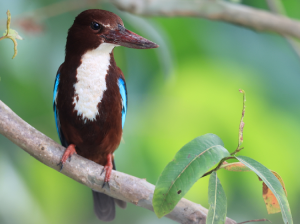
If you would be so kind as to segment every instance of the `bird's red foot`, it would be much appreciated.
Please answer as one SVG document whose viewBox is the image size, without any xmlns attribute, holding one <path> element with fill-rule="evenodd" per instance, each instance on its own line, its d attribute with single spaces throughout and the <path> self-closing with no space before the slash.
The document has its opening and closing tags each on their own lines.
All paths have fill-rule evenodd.
<svg viewBox="0 0 300 224">
<path fill-rule="evenodd" d="M 113 155 L 109 154 L 107 156 L 107 161 L 105 166 L 104 166 L 100 175 L 102 175 L 104 171 L 106 171 L 105 175 L 105 179 L 103 184 L 102 187 L 102 188 L 105 187 L 106 183 L 107 184 L 109 188 L 109 182 L 111 174 L 113 167 L 112 160 L 112 156 Z"/>
<path fill-rule="evenodd" d="M 70 162 L 71 161 L 71 157 L 73 154 L 77 154 L 75 147 L 77 147 L 73 144 L 70 144 L 65 151 L 63 155 L 61 160 L 60 161 L 60 162 L 56 165 L 61 166 L 60 171 L 64 168 L 63 167 L 64 163 L 67 161 L 68 157 Z"/>
</svg>

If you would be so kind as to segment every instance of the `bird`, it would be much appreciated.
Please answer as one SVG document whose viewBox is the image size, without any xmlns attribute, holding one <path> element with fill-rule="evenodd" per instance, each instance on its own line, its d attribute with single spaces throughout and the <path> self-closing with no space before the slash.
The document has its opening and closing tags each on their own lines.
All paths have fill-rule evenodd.
<svg viewBox="0 0 300 224">
<path fill-rule="evenodd" d="M 121 70 L 116 64 L 113 51 L 115 47 L 121 46 L 138 49 L 143 49 L 158 48 L 157 44 L 144 38 L 125 28 L 122 19 L 117 15 L 111 12 L 99 9 L 90 9 L 82 12 L 76 17 L 68 32 L 65 50 L 65 59 L 58 69 L 55 80 L 53 94 L 53 107 L 56 126 L 59 137 L 61 143 L 66 149 L 59 164 L 63 170 L 63 166 L 73 154 L 77 154 L 104 166 L 101 174 L 105 172 L 104 186 L 109 184 L 112 169 L 115 169 L 114 157 L 113 153 L 118 147 L 122 137 L 123 129 L 127 112 L 128 100 L 125 78 Z M 115 203 L 122 208 L 126 208 L 126 202 L 111 197 L 103 193 L 92 191 L 94 203 L 94 212 L 99 219 L 103 221 L 112 221 L 115 217 Z"/>
</svg>

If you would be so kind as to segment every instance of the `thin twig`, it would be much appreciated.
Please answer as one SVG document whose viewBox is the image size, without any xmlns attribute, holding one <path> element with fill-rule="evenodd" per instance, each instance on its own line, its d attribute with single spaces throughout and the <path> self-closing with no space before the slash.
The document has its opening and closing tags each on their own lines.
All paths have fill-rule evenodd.
<svg viewBox="0 0 300 224">
<path fill-rule="evenodd" d="M 205 177 L 205 176 L 209 175 L 213 172 L 218 170 L 218 168 L 219 170 L 221 166 L 224 162 L 225 161 L 231 159 L 237 159 L 234 157 L 227 157 L 223 158 L 218 164 L 217 167 L 205 173 L 201 178 Z"/>
<path fill-rule="evenodd" d="M 10 29 L 11 19 L 11 15 L 9 10 L 7 10 L 7 21 L 6 32 L 0 39 L 1 40 L 5 39 L 7 38 L 12 40 L 14 44 L 14 54 L 12 58 L 13 60 L 17 54 L 17 43 L 16 39 L 18 39 L 22 40 L 22 37 L 18 35 L 17 31 L 16 31 L 12 29 Z"/>
<path fill-rule="evenodd" d="M 243 107 L 241 119 L 239 127 L 239 133 L 238 144 L 237 148 L 233 153 L 232 151 L 231 155 L 234 155 L 243 149 L 243 146 L 242 148 L 240 147 L 243 142 L 243 129 L 245 124 L 243 120 L 244 118 L 245 113 L 245 109 L 246 95 L 244 90 L 240 89 L 239 91 L 243 94 Z"/>
<path fill-rule="evenodd" d="M 0 40 L 8 38 L 8 36 L 10 29 L 11 15 L 9 10 L 8 9 L 6 14 L 7 14 L 6 32 L 4 35 L 4 36 L 1 37 Z"/>
<path fill-rule="evenodd" d="M 246 100 L 245 91 L 240 89 L 239 91 L 243 94 L 243 107 L 241 119 L 239 127 L 239 137 L 237 149 L 229 155 L 234 155 L 243 149 L 243 147 L 240 147 L 243 141 L 243 135 L 244 121 L 243 121 L 245 113 L 245 104 Z M 212 172 L 217 171 L 221 167 L 224 162 L 225 161 L 231 159 L 237 159 L 234 157 L 225 157 L 218 163 L 217 167 L 205 173 L 201 178 L 211 174 Z"/>
</svg>

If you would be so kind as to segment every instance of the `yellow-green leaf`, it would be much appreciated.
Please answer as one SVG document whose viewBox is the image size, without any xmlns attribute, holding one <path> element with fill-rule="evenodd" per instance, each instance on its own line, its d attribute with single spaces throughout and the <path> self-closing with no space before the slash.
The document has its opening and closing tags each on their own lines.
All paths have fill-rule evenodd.
<svg viewBox="0 0 300 224">
<path fill-rule="evenodd" d="M 282 186 L 280 182 L 271 171 L 264 166 L 258 162 L 248 157 L 242 156 L 238 156 L 237 159 L 252 170 L 252 171 L 256 173 L 274 194 L 280 206 L 281 211 L 283 220 L 285 224 L 293 224 L 293 221 L 291 212 L 287 198 Z"/>
<path fill-rule="evenodd" d="M 264 182 L 263 183 L 263 198 L 267 208 L 268 214 L 272 214 L 281 212 L 280 205 L 277 200 L 276 197 Z M 282 179 L 279 174 L 274 171 L 271 171 L 277 178 L 281 184 L 286 195 L 287 197 L 287 194 L 284 183 Z"/>
<path fill-rule="evenodd" d="M 234 162 L 236 163 L 223 163 L 220 168 L 223 168 L 229 171 L 238 172 L 247 172 L 252 170 L 243 164 L 244 163 L 238 162 Z"/>
</svg>

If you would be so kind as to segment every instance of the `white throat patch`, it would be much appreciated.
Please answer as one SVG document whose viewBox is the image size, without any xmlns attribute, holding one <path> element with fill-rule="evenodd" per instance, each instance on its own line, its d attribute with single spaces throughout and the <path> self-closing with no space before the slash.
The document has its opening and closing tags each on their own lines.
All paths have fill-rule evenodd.
<svg viewBox="0 0 300 224">
<path fill-rule="evenodd" d="M 93 121 L 99 113 L 97 105 L 101 102 L 104 93 L 107 88 L 105 80 L 110 63 L 110 54 L 116 45 L 107 43 L 102 43 L 98 48 L 87 52 L 82 56 L 81 61 L 81 65 L 77 69 L 77 83 L 74 84 L 75 94 L 73 98 L 74 110 L 77 110 L 77 115 L 82 117 L 86 123 L 86 119 Z"/>
</svg>

